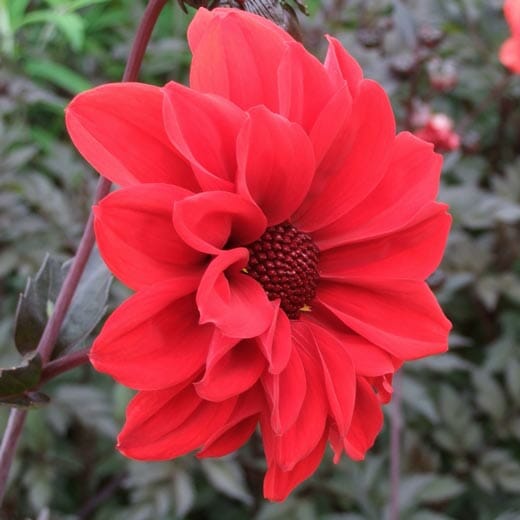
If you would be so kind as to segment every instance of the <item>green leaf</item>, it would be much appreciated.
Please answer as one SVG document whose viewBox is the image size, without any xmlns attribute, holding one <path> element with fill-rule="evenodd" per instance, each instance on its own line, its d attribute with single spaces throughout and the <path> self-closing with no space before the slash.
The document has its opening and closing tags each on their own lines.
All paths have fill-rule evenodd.
<svg viewBox="0 0 520 520">
<path fill-rule="evenodd" d="M 113 440 L 117 434 L 117 427 L 114 420 L 112 412 L 112 404 L 103 391 L 98 388 L 92 386 L 77 384 L 61 384 L 53 396 L 53 403 L 65 410 L 82 424 L 89 428 L 110 439 Z"/>
<path fill-rule="evenodd" d="M 507 405 L 504 393 L 501 387 L 493 376 L 482 370 L 481 370 L 472 374 L 473 383 L 476 394 L 476 401 L 481 410 L 485 412 L 495 419 L 500 420 L 504 418 L 507 412 Z"/>
<path fill-rule="evenodd" d="M 62 65 L 46 60 L 28 60 L 25 65 L 25 70 L 28 75 L 37 78 L 45 80 L 56 86 L 64 89 L 73 94 L 75 94 L 89 89 L 93 86 L 89 81 L 70 69 Z"/>
<path fill-rule="evenodd" d="M 191 510 L 195 502 L 195 491 L 194 484 L 190 475 L 190 474 L 182 470 L 177 470 L 173 476 L 173 493 L 175 510 L 177 517 L 182 518 Z"/>
<path fill-rule="evenodd" d="M 47 395 L 31 390 L 39 384 L 42 368 L 41 360 L 39 354 L 27 359 L 19 366 L 0 370 L 0 404 L 19 407 L 32 407 L 48 403 Z"/>
<path fill-rule="evenodd" d="M 515 404 L 520 404 L 520 363 L 515 359 L 510 359 L 505 369 L 505 380 L 507 389 Z"/>
<path fill-rule="evenodd" d="M 75 11 L 84 7 L 89 7 L 93 5 L 100 4 L 108 2 L 108 0 L 76 0 L 69 3 L 68 8 L 71 11 Z"/>
<path fill-rule="evenodd" d="M 517 494 L 520 493 L 520 466 L 515 461 L 511 460 L 503 464 L 499 469 L 497 473 L 497 479 L 499 483 L 504 490 L 508 492 Z"/>
<path fill-rule="evenodd" d="M 11 0 L 8 2 L 8 6 L 12 27 L 14 31 L 21 25 L 24 17 L 25 10 L 29 4 L 30 0 Z"/>
<path fill-rule="evenodd" d="M 415 361 L 407 368 L 412 371 L 419 373 L 425 370 L 430 370 L 436 372 L 449 372 L 455 370 L 460 370 L 469 371 L 472 367 L 471 363 L 467 362 L 466 360 L 462 359 L 455 355 L 447 353 L 439 356 L 432 356 Z"/>
<path fill-rule="evenodd" d="M 56 16 L 54 22 L 68 40 L 71 47 L 74 51 L 78 51 L 82 49 L 84 43 L 85 29 L 85 24 L 81 17 L 75 13 L 67 13 Z"/>
<path fill-rule="evenodd" d="M 25 360 L 21 366 L 0 370 L 0 395 L 3 396 L 18 394 L 30 389 L 37 385 L 41 372 L 41 358 L 36 354 L 34 357 Z"/>
<path fill-rule="evenodd" d="M 60 12 L 59 10 L 47 9 L 43 9 L 30 12 L 23 17 L 18 27 L 37 24 L 48 24 L 52 26 L 56 26 L 68 40 L 73 50 L 80 50 L 84 41 L 85 24 L 79 15 L 69 12 Z"/>
<path fill-rule="evenodd" d="M 420 500 L 420 494 L 434 478 L 432 474 L 416 474 L 402 478 L 399 491 L 399 506 L 402 511 L 413 508 Z"/>
<path fill-rule="evenodd" d="M 442 188 L 440 196 L 442 200 L 450 205 L 450 209 L 455 221 L 472 230 L 485 229 L 491 228 L 499 222 L 510 224 L 514 224 L 520 220 L 520 205 L 506 199 L 474 186 L 454 186 Z"/>
<path fill-rule="evenodd" d="M 99 255 L 98 251 L 94 248 L 88 260 L 72 301 L 54 351 L 55 357 L 80 345 L 94 329 L 106 313 L 107 308 L 106 303 L 108 299 L 110 288 L 113 278 Z M 62 267 L 67 272 L 73 260 L 69 260 Z"/>
<path fill-rule="evenodd" d="M 440 476 L 434 478 L 420 494 L 420 498 L 422 502 L 433 503 L 447 501 L 461 494 L 464 490 L 465 486 L 455 478 L 448 476 Z"/>
<path fill-rule="evenodd" d="M 22 480 L 27 487 L 28 485 L 28 500 L 35 511 L 42 511 L 49 502 L 53 492 L 52 485 L 53 477 L 56 469 L 50 465 L 33 465 L 28 471 L 24 472 Z"/>
<path fill-rule="evenodd" d="M 434 403 L 423 385 L 420 384 L 415 378 L 406 376 L 402 378 L 402 394 L 404 403 L 416 412 L 427 418 L 430 422 L 435 423 L 438 421 L 438 415 Z"/>
<path fill-rule="evenodd" d="M 93 330 L 105 314 L 107 301 L 112 278 L 95 249 L 91 255 L 86 265 L 63 324 L 53 352 L 55 357 L 80 345 Z M 61 286 L 70 266 L 70 260 L 62 265 L 57 259 L 47 256 L 37 274 L 33 280 L 29 279 L 24 293 L 19 300 L 15 321 L 15 343 L 20 353 L 25 354 L 35 350 L 55 304 Z"/>
<path fill-rule="evenodd" d="M 50 23 L 54 23 L 54 18 L 56 14 L 53 10 L 45 9 L 38 10 L 33 10 L 32 12 L 28 13 L 22 18 L 19 28 L 27 25 L 38 24 Z"/>
<path fill-rule="evenodd" d="M 214 487 L 226 495 L 249 505 L 253 503 L 253 499 L 246 487 L 245 482 L 245 478 L 242 469 L 236 461 L 228 459 L 205 459 L 201 461 L 203 469 L 208 479 Z"/>
<path fill-rule="evenodd" d="M 61 270 L 61 264 L 57 259 L 47 255 L 34 279 L 29 278 L 24 293 L 20 296 L 15 318 L 14 340 L 17 348 L 22 356 L 36 349 L 48 318 L 47 310 L 49 306 L 49 302 L 53 303 L 64 278 L 65 273 Z"/>
</svg>

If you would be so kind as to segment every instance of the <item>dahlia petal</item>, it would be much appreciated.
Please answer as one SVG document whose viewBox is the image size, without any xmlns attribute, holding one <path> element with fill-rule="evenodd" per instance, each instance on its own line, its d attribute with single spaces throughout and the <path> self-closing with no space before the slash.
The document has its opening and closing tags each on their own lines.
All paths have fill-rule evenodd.
<svg viewBox="0 0 520 520">
<path fill-rule="evenodd" d="M 256 344 L 255 340 L 243 340 L 230 350 L 216 362 L 207 368 L 203 378 L 195 384 L 196 391 L 202 398 L 211 401 L 219 402 L 244 392 L 253 386 L 259 379 L 265 367 L 266 361 Z"/>
<path fill-rule="evenodd" d="M 345 450 L 350 457 L 354 460 L 363 460 L 368 449 L 372 447 L 383 425 L 383 415 L 379 401 L 371 387 L 363 378 L 359 377 L 357 383 L 356 400 L 356 404 L 352 422 L 344 444 Z"/>
<path fill-rule="evenodd" d="M 306 131 L 310 131 L 321 111 L 327 104 L 334 93 L 333 85 L 326 71 L 321 63 L 300 44 L 295 42 L 287 45 L 286 51 L 282 58 L 278 71 L 279 106 L 278 112 L 289 120 L 300 124 Z"/>
<path fill-rule="evenodd" d="M 393 377 L 393 373 L 389 373 L 381 376 L 375 377 L 367 377 L 366 380 L 372 387 L 376 391 L 377 395 L 378 401 L 383 404 L 387 404 L 391 399 L 394 390 L 392 385 Z"/>
<path fill-rule="evenodd" d="M 343 345 L 354 365 L 356 374 L 364 376 L 380 376 L 394 371 L 394 365 L 389 354 L 361 336 L 355 335 L 346 335 L 341 337 Z"/>
<path fill-rule="evenodd" d="M 272 38 L 279 39 L 285 42 L 291 42 L 296 41 L 288 32 L 264 17 L 247 11 L 231 10 L 228 8 L 217 8 L 209 10 L 205 8 L 199 8 L 188 28 L 187 36 L 191 52 L 195 52 L 196 48 L 204 35 L 208 30 L 210 25 L 216 19 L 223 19 L 231 15 L 234 17 L 233 21 L 242 25 L 247 25 L 250 33 L 260 30 L 260 34 L 256 36 L 260 39 L 268 37 Z"/>
<path fill-rule="evenodd" d="M 306 354 L 301 352 L 301 358 L 303 362 L 307 384 L 305 397 L 299 414 L 294 423 L 287 431 L 275 436 L 275 463 L 284 471 L 291 470 L 301 461 L 311 454 L 320 441 L 326 428 L 328 412 L 327 397 L 323 389 L 324 379 L 318 367 L 319 362 Z"/>
<path fill-rule="evenodd" d="M 99 86 L 76 96 L 66 109 L 66 123 L 69 134 L 74 144 L 81 154 L 99 173 L 113 182 L 125 186 L 149 182 L 174 184 L 192 190 L 198 191 L 198 187 L 190 167 L 179 155 L 171 145 L 164 129 L 162 117 L 162 97 L 161 88 L 135 83 L 118 83 Z"/>
<path fill-rule="evenodd" d="M 343 145 L 345 152 L 345 159 L 341 169 L 330 176 L 322 186 L 322 190 L 313 197 L 308 197 L 293 220 L 301 231 L 313 231 L 332 223 L 357 205 L 378 185 L 386 170 L 395 137 L 395 121 L 389 99 L 382 87 L 370 80 L 364 80 L 359 84 L 358 93 L 354 99 L 347 129 L 343 134 Z"/>
<path fill-rule="evenodd" d="M 190 385 L 182 392 L 169 399 L 165 399 L 164 406 L 144 421 L 133 413 L 130 407 L 127 411 L 127 421 L 118 438 L 118 448 L 125 456 L 139 460 L 167 460 L 190 452 L 202 446 L 213 433 L 224 426 L 228 420 L 236 404 L 236 397 L 219 403 L 211 403 L 200 399 Z M 144 408 L 148 399 L 157 399 L 154 392 L 142 393 L 140 408 Z"/>
<path fill-rule="evenodd" d="M 330 175 L 338 171 L 343 163 L 348 152 L 343 145 L 344 133 L 348 131 L 348 122 L 352 107 L 352 98 L 347 86 L 343 84 L 333 95 L 318 116 L 309 134 L 314 149 L 316 160 L 316 172 L 310 192 L 311 197 L 315 190 L 319 193 L 323 188 L 323 184 Z"/>
<path fill-rule="evenodd" d="M 354 331 L 398 358 L 404 360 L 409 360 L 446 351 L 448 334 L 451 325 L 444 315 L 431 291 L 424 282 L 403 280 L 394 281 L 380 280 L 374 283 L 367 280 L 361 285 L 332 283 L 323 281 L 318 288 L 316 299 Z"/>
<path fill-rule="evenodd" d="M 499 58 L 501 63 L 515 73 L 520 74 L 520 35 L 510 38 L 505 41 L 500 48 L 499 53 Z"/>
<path fill-rule="evenodd" d="M 359 85 L 363 79 L 363 72 L 357 61 L 348 53 L 337 39 L 327 35 L 326 37 L 328 41 L 329 45 L 326 57 L 324 62 L 324 66 L 333 82 L 337 88 L 341 87 L 344 81 L 346 81 L 352 96 L 356 95 Z"/>
<path fill-rule="evenodd" d="M 220 429 L 218 437 L 209 439 L 205 444 L 203 449 L 197 454 L 197 458 L 220 457 L 227 455 L 234 452 L 243 446 L 249 439 L 255 431 L 258 423 L 258 414 L 244 418 L 223 431 Z"/>
<path fill-rule="evenodd" d="M 315 302 L 311 313 L 303 316 L 302 321 L 309 321 L 333 333 L 342 349 L 346 351 L 354 366 L 356 374 L 366 376 L 380 376 L 396 371 L 396 364 L 394 358 L 387 352 L 360 335 L 354 333 L 328 310 L 322 307 L 319 303 Z"/>
<path fill-rule="evenodd" d="M 215 328 L 211 342 L 209 348 L 206 363 L 206 368 L 213 366 L 215 364 L 240 342 L 240 339 L 234 338 L 230 338 L 223 335 L 219 330 Z"/>
<path fill-rule="evenodd" d="M 171 81 L 163 88 L 164 96 L 163 111 L 165 128 L 171 143 L 191 165 L 198 182 L 204 191 L 217 190 L 234 191 L 234 174 L 236 169 L 235 144 L 237 134 L 246 116 L 243 112 L 228 100 L 218 96 L 203 94 Z"/>
<path fill-rule="evenodd" d="M 328 438 L 330 446 L 334 454 L 333 459 L 333 463 L 337 465 L 340 461 L 344 450 L 344 439 L 340 435 L 338 430 L 334 424 L 331 424 L 329 428 L 329 436 Z"/>
<path fill-rule="evenodd" d="M 237 139 L 236 148 L 238 166 L 237 181 L 238 192 L 251 198 L 262 210 L 267 217 L 269 227 L 284 221 L 298 208 L 305 196 L 312 181 L 314 170 L 314 155 L 309 138 L 299 125 L 291 123 L 282 117 L 269 111 L 264 107 L 255 107 L 249 111 L 249 118 L 244 125 Z"/>
<path fill-rule="evenodd" d="M 504 2 L 503 9 L 506 20 L 510 28 L 511 32 L 514 36 L 520 36 L 520 5 L 518 0 L 505 0 Z"/>
<path fill-rule="evenodd" d="M 191 52 L 193 53 L 207 31 L 209 26 L 215 17 L 215 10 L 211 11 L 201 6 L 196 12 L 192 20 L 187 29 L 187 39 Z"/>
<path fill-rule="evenodd" d="M 189 379 L 181 384 L 159 390 L 138 392 L 130 401 L 127 407 L 125 424 L 119 436 L 118 445 L 121 437 L 130 443 L 137 442 L 136 437 L 148 437 L 160 429 L 176 428 L 190 416 L 200 404 L 201 400 L 196 398 Z M 169 420 L 165 421 L 166 416 Z M 178 405 L 178 409 L 174 410 Z"/>
<path fill-rule="evenodd" d="M 249 438 L 255 430 L 259 420 L 259 414 L 262 410 L 264 406 L 264 401 L 261 393 L 256 386 L 250 391 L 240 396 L 234 410 L 227 423 L 220 429 L 213 434 L 205 443 L 203 448 L 197 455 L 198 458 L 212 457 L 218 457 L 226 455 L 240 448 Z"/>
<path fill-rule="evenodd" d="M 237 248 L 222 252 L 212 260 L 200 282 L 196 299 L 200 315 L 200 323 L 213 323 L 224 335 L 235 338 L 246 338 L 255 337 L 263 333 L 272 323 L 274 311 L 262 287 L 252 278 L 242 272 L 248 261 L 248 251 L 244 248 Z"/>
<path fill-rule="evenodd" d="M 102 257 L 112 272 L 126 285 L 134 289 L 138 289 L 166 279 L 190 273 L 201 272 L 200 264 L 204 258 L 202 254 L 192 249 L 182 241 L 175 231 L 171 219 L 174 202 L 190 195 L 190 192 L 176 186 L 165 184 L 141 184 L 118 190 L 105 197 L 94 209 L 96 238 Z"/>
<path fill-rule="evenodd" d="M 341 435 L 345 435 L 352 421 L 356 392 L 356 374 L 354 366 L 348 352 L 336 338 L 320 327 L 309 323 L 309 331 L 312 337 L 321 362 L 327 396 L 331 412 Z"/>
<path fill-rule="evenodd" d="M 90 359 L 96 370 L 110 374 L 113 378 L 126 386 L 141 390 L 156 390 L 177 384 L 192 376 L 201 370 L 205 362 L 213 330 L 210 325 L 198 325 L 198 314 L 192 293 L 196 288 L 198 281 L 196 277 L 174 278 L 148 287 L 133 295 L 117 308 L 108 319 L 93 345 L 90 355 Z"/>
<path fill-rule="evenodd" d="M 280 299 L 272 302 L 275 312 L 274 318 L 270 326 L 258 339 L 259 345 L 269 364 L 269 372 L 272 374 L 280 374 L 286 367 L 289 361 L 292 350 L 292 344 L 291 325 L 288 317 L 280 308 Z"/>
<path fill-rule="evenodd" d="M 325 434 L 320 441 L 309 455 L 298 463 L 290 471 L 284 471 L 274 463 L 269 464 L 264 480 L 263 492 L 266 499 L 274 501 L 284 501 L 293 490 L 297 486 L 312 475 L 319 466 L 324 454 L 327 440 L 327 435 Z"/>
<path fill-rule="evenodd" d="M 320 278 L 334 281 L 344 281 L 369 278 L 424 280 L 435 270 L 441 261 L 451 222 L 451 216 L 440 207 L 440 211 L 431 217 L 407 228 L 386 236 L 322 251 L 320 255 Z"/>
<path fill-rule="evenodd" d="M 294 41 L 286 32 L 258 16 L 236 10 L 225 10 L 216 9 L 211 12 L 211 17 L 204 13 L 195 16 L 188 35 L 193 57 L 190 72 L 190 86 L 198 91 L 215 93 L 224 97 L 246 110 L 256 105 L 263 105 L 272 110 L 278 110 L 278 95 L 276 85 L 277 69 L 287 43 Z"/>
<path fill-rule="evenodd" d="M 195 250 L 210 254 L 218 254 L 226 244 L 229 248 L 239 244 L 249 244 L 260 238 L 267 226 L 266 218 L 258 207 L 240 195 L 233 193 L 218 191 L 200 193 L 180 201 L 173 207 L 173 224 L 180 237 Z"/>
<path fill-rule="evenodd" d="M 200 381 L 195 383 L 195 387 L 199 395 L 204 399 L 212 401 L 220 401 L 241 393 L 248 389 L 258 380 L 265 365 L 265 360 L 254 341 L 226 337 L 219 330 L 215 328 L 209 347 L 206 362 L 206 370 L 204 376 Z"/>
<path fill-rule="evenodd" d="M 433 145 L 417 138 L 408 132 L 401 132 L 395 139 L 392 149 L 390 161 L 382 180 L 364 201 L 336 221 L 313 233 L 313 238 L 321 250 L 354 241 L 372 238 L 390 233 L 407 226 L 420 210 L 433 203 L 437 193 L 442 162 L 442 156 L 433 152 Z"/>
<path fill-rule="evenodd" d="M 280 435 L 292 427 L 299 415 L 304 401 L 307 390 L 307 379 L 305 370 L 300 356 L 296 348 L 292 348 L 289 360 L 284 370 L 279 374 L 272 374 L 266 373 L 262 378 L 262 382 L 266 395 L 270 402 L 271 408 L 270 426 L 276 435 Z"/>
</svg>

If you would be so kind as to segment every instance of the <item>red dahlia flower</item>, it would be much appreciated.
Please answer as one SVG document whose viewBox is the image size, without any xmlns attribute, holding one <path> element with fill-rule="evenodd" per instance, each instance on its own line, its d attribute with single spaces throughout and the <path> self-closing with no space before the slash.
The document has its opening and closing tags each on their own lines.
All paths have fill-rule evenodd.
<svg viewBox="0 0 520 520">
<path fill-rule="evenodd" d="M 512 36 L 503 43 L 500 49 L 499 56 L 501 63 L 515 73 L 520 74 L 520 0 L 505 0 L 503 8 L 505 17 L 510 29 Z"/>
<path fill-rule="evenodd" d="M 126 422 L 117 443 L 124 455 L 141 460 L 170 459 L 198 449 L 198 457 L 221 456 L 238 449 L 260 425 L 268 467 L 264 485 L 265 497 L 281 501 L 318 467 L 327 443 L 331 444 L 337 461 L 344 451 L 355 460 L 362 459 L 382 427 L 381 404 L 390 400 L 392 374 L 405 361 L 445 351 L 450 325 L 424 280 L 440 262 L 450 222 L 445 205 L 434 202 L 442 160 L 430 146 L 408 133 L 395 134 L 394 117 L 387 97 L 378 83 L 363 79 L 361 68 L 332 37 L 324 66 L 281 29 L 260 17 L 232 9 L 199 10 L 187 32 L 193 56 L 189 88 L 172 82 L 162 88 L 139 84 L 108 84 L 79 95 L 67 109 L 68 130 L 79 151 L 102 175 L 123 186 L 95 206 L 95 230 L 101 253 L 113 273 L 136 292 L 111 315 L 92 348 L 91 361 L 96 369 L 139 391 L 128 407 Z"/>
</svg>

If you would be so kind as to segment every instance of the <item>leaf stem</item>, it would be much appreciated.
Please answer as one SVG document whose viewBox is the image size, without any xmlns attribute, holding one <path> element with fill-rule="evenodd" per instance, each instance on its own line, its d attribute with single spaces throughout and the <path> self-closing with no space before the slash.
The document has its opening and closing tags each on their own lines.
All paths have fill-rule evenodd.
<svg viewBox="0 0 520 520">
<path fill-rule="evenodd" d="M 45 368 L 50 359 L 62 325 L 68 310 L 95 241 L 93 226 L 93 215 L 91 211 L 73 262 L 58 296 L 53 314 L 47 323 L 37 348 Z M 133 43 L 123 76 L 122 81 L 136 81 L 140 70 L 145 51 L 158 18 L 168 0 L 150 0 L 139 26 Z M 9 472 L 23 428 L 27 411 L 13 408 L 10 413 L 8 423 L 0 447 L 0 505 L 3 501 Z M 94 205 L 109 192 L 111 185 L 110 181 L 101 177 L 98 183 L 94 200 Z M 48 365 L 53 371 L 57 365 L 51 366 L 59 360 Z"/>
<path fill-rule="evenodd" d="M 41 385 L 59 375 L 65 372 L 73 369 L 84 364 L 88 363 L 89 359 L 90 346 L 77 351 L 63 356 L 50 362 L 44 367 L 39 383 Z"/>
</svg>

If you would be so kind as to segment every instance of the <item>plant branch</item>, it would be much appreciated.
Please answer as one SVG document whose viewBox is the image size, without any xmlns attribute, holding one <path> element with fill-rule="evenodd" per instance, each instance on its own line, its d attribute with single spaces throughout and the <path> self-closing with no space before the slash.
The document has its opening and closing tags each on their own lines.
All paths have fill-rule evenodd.
<svg viewBox="0 0 520 520">
<path fill-rule="evenodd" d="M 393 387 L 394 391 L 392 400 L 391 413 L 390 436 L 390 509 L 389 520 L 399 520 L 400 515 L 399 504 L 400 482 L 400 443 L 401 425 L 402 417 L 401 402 L 400 373 L 394 375 Z"/>
<path fill-rule="evenodd" d="M 2 502 L 9 473 L 13 460 L 17 445 L 23 429 L 27 412 L 26 410 L 13 408 L 10 413 L 8 421 L 0 447 L 0 503 Z"/>
<path fill-rule="evenodd" d="M 118 491 L 127 476 L 125 472 L 117 475 L 86 503 L 77 514 L 77 520 L 85 520 L 92 517 L 91 516 L 102 503 L 106 501 Z"/>
<path fill-rule="evenodd" d="M 61 357 L 48 363 L 44 368 L 40 380 L 39 385 L 43 384 L 48 381 L 65 372 L 73 369 L 89 362 L 89 358 L 90 346 L 82 349 L 67 355 Z"/>
<path fill-rule="evenodd" d="M 93 216 L 91 212 L 71 267 L 61 288 L 56 303 L 54 311 L 46 326 L 38 345 L 37 351 L 41 357 L 44 367 L 50 359 L 62 325 L 68 310 L 95 241 L 93 226 Z M 159 15 L 166 4 L 168 0 L 150 0 L 139 26 L 133 43 L 122 80 L 127 81 L 136 81 L 139 72 L 146 48 Z M 27 412 L 24 410 L 12 408 L 0 448 L 0 505 L 5 494 L 8 475 L 11 467 L 18 442 L 22 432 Z M 103 177 L 99 179 L 95 196 L 94 205 L 110 191 L 111 182 Z"/>
<path fill-rule="evenodd" d="M 64 281 L 57 298 L 54 311 L 47 324 L 38 345 L 37 351 L 40 355 L 44 366 L 48 363 L 59 335 L 60 330 L 70 305 L 95 242 L 93 226 L 93 214 L 91 211 L 75 256 L 70 269 Z M 94 199 L 94 204 L 100 201 L 110 190 L 111 182 L 106 179 L 101 177 L 98 183 Z"/>
</svg>

